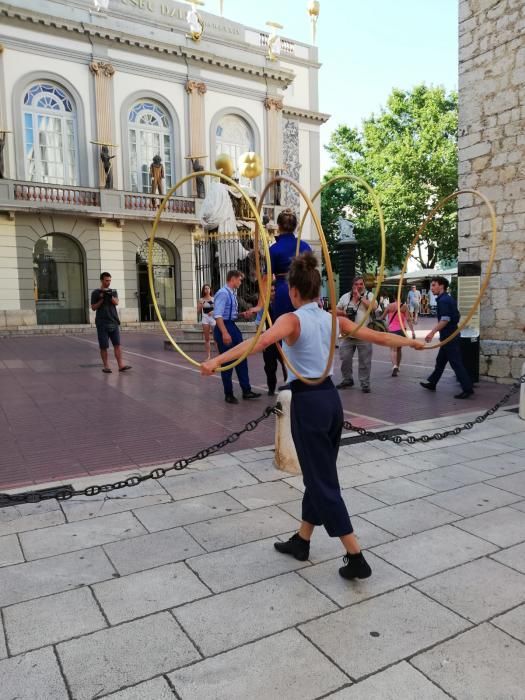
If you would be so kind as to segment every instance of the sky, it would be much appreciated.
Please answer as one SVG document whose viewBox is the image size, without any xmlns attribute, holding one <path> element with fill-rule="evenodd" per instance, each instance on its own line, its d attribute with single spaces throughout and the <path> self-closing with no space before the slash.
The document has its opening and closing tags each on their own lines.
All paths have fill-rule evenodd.
<svg viewBox="0 0 525 700">
<path fill-rule="evenodd" d="M 317 28 L 317 42 L 321 67 L 319 77 L 319 111 L 331 114 L 331 119 L 321 128 L 321 140 L 323 145 L 328 142 L 331 132 L 341 123 L 357 128 L 362 121 L 373 113 L 378 113 L 394 87 L 410 90 L 414 85 L 424 82 L 429 85 L 442 85 L 448 90 L 457 89 L 457 0 L 320 0 L 320 12 Z M 257 29 L 268 30 L 264 23 L 269 20 L 285 25 L 280 35 L 288 38 L 311 43 L 311 31 L 306 0 L 223 0 L 224 16 Z M 330 156 L 321 146 L 321 168 L 324 173 L 331 165 Z M 219 14 L 219 0 L 206 0 L 205 11 Z"/>
</svg>

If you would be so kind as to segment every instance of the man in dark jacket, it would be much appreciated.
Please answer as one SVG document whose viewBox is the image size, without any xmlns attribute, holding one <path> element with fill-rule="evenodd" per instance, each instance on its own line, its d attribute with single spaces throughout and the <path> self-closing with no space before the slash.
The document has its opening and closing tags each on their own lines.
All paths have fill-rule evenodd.
<svg viewBox="0 0 525 700">
<path fill-rule="evenodd" d="M 458 399 L 466 399 L 474 393 L 471 379 L 462 362 L 460 347 L 459 334 L 455 338 L 440 348 L 437 356 L 434 370 L 426 382 L 420 382 L 421 386 L 429 390 L 434 391 L 448 362 L 455 373 L 456 377 L 462 388 L 462 392 L 454 396 Z M 431 279 L 431 290 L 437 299 L 437 314 L 438 322 L 427 335 L 425 340 L 430 343 L 438 331 L 441 342 L 449 337 L 458 327 L 460 315 L 456 302 L 448 293 L 448 280 L 440 275 Z"/>
</svg>

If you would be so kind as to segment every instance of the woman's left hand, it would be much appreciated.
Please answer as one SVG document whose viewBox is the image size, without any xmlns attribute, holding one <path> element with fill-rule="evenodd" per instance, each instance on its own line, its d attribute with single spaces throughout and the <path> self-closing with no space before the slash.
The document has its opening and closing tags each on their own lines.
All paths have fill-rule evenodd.
<svg viewBox="0 0 525 700">
<path fill-rule="evenodd" d="M 217 366 L 216 358 L 214 358 L 202 363 L 200 367 L 202 376 L 211 376 L 214 372 Z"/>
</svg>

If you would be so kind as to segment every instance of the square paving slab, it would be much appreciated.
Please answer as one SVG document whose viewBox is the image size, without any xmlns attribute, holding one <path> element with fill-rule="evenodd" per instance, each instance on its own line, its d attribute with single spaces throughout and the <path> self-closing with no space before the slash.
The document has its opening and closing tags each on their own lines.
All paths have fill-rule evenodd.
<svg viewBox="0 0 525 700">
<path fill-rule="evenodd" d="M 466 517 L 474 515 L 513 503 L 520 500 L 520 496 L 515 495 L 501 490 L 486 484 L 480 483 L 466 486 L 427 497 L 428 501 L 458 514 Z"/>
<path fill-rule="evenodd" d="M 68 693 L 52 648 L 48 647 L 0 661 L 0 674 L 3 698 L 11 700 L 66 700 L 70 697 Z"/>
<path fill-rule="evenodd" d="M 511 507 L 504 507 L 493 511 L 462 520 L 457 523 L 457 527 L 460 528 L 502 547 L 505 547 L 525 541 L 525 512 L 520 511 Z"/>
<path fill-rule="evenodd" d="M 509 634 L 525 643 L 525 604 L 524 604 L 492 620 L 492 624 L 498 627 Z"/>
<path fill-rule="evenodd" d="M 89 588 L 83 587 L 78 589 L 36 599 L 4 608 L 3 612 L 5 629 L 11 653 L 15 654 L 58 642 L 105 628 L 107 624 Z"/>
<path fill-rule="evenodd" d="M 381 545 L 372 550 L 379 556 L 417 578 L 422 578 L 456 566 L 492 552 L 496 549 L 494 545 L 456 529 L 450 525 L 445 525 L 435 529 L 420 533 L 398 540 Z"/>
<path fill-rule="evenodd" d="M 481 622 L 497 614 L 514 607 L 525 599 L 525 576 L 494 561 L 485 557 L 447 571 L 414 584 L 414 586 L 435 600 L 475 623 Z"/>
<path fill-rule="evenodd" d="M 412 664 L 457 700 L 522 700 L 525 686 L 525 645 L 487 623 L 461 634 L 453 639 L 415 657 L 411 660 Z"/>
<path fill-rule="evenodd" d="M 173 612 L 186 632 L 206 657 L 257 639 L 336 610 L 338 608 L 318 591 L 294 573 L 290 573 L 182 606 Z"/>
<path fill-rule="evenodd" d="M 409 587 L 405 587 L 350 607 L 299 627 L 313 643 L 332 659 L 353 679 L 358 679 L 415 653 L 421 649 L 457 633 L 469 626 L 468 622 Z"/>
<path fill-rule="evenodd" d="M 457 520 L 459 516 L 424 500 L 406 502 L 365 513 L 363 517 L 380 527 L 400 537 L 406 536 L 436 527 Z"/>
<path fill-rule="evenodd" d="M 349 582 L 339 575 L 338 570 L 343 564 L 342 558 L 327 561 L 299 571 L 299 575 L 308 581 L 320 591 L 341 606 L 345 607 L 362 601 L 407 584 L 414 580 L 411 577 L 367 551 L 366 558 L 372 569 L 373 575 L 368 579 Z"/>
<path fill-rule="evenodd" d="M 403 661 L 371 677 L 326 697 L 332 700 L 445 700 L 449 697 L 409 664 Z"/>
<path fill-rule="evenodd" d="M 309 562 L 301 562 L 291 557 L 278 553 L 273 546 L 274 539 L 253 542 L 228 549 L 203 555 L 187 560 L 187 564 L 197 573 L 200 579 L 216 593 L 224 591 L 308 566 Z"/>
<path fill-rule="evenodd" d="M 280 697 L 289 700 L 314 700 L 344 685 L 349 679 L 296 630 L 289 630 L 200 662 L 170 674 L 170 679 L 182 700 L 243 700 L 249 698 L 256 700 L 275 700 Z"/>
<path fill-rule="evenodd" d="M 57 651 L 73 696 L 77 700 L 87 700 L 108 694 L 127 685 L 131 685 L 177 668 L 197 660 L 200 656 L 194 647 L 184 634 L 170 613 L 165 612 L 147 617 L 57 645 Z"/>
</svg>

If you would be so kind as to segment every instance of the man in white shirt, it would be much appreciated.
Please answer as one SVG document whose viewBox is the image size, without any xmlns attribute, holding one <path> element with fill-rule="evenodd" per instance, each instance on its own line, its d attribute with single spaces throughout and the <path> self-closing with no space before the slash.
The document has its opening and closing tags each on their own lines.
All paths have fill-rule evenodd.
<svg viewBox="0 0 525 700">
<path fill-rule="evenodd" d="M 418 291 L 416 285 L 412 285 L 407 298 L 409 312 L 411 316 L 413 324 L 417 323 L 420 311 L 421 299 L 421 292 Z"/>
<path fill-rule="evenodd" d="M 337 389 L 345 389 L 354 386 L 353 373 L 353 359 L 356 348 L 358 355 L 358 375 L 361 388 L 364 393 L 370 393 L 370 380 L 372 357 L 372 344 L 362 341 L 359 337 L 347 336 L 341 342 L 339 348 L 341 360 L 342 381 L 337 385 Z M 352 282 L 352 291 L 345 294 L 340 298 L 336 308 L 337 316 L 345 316 L 359 324 L 371 306 L 371 318 L 377 306 L 372 294 L 366 291 L 363 277 L 357 275 Z"/>
</svg>

